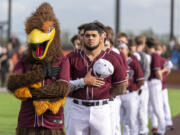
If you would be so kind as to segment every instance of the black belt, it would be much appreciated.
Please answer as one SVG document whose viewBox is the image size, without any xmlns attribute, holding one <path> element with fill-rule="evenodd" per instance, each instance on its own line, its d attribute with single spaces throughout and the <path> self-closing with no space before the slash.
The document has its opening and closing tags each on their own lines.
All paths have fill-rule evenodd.
<svg viewBox="0 0 180 135">
<path fill-rule="evenodd" d="M 109 103 L 109 101 L 113 101 L 115 99 L 111 98 L 110 99 L 104 100 L 103 100 L 101 105 L 100 102 L 101 101 L 90 102 L 84 101 L 80 101 L 76 99 L 73 99 L 73 103 L 82 105 L 90 107 L 88 106 L 95 106 L 104 105 Z"/>
</svg>

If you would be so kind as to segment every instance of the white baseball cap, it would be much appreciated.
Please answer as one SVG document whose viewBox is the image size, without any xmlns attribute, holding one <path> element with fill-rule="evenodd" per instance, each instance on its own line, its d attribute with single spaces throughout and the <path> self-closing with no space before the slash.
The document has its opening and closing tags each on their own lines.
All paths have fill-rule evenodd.
<svg viewBox="0 0 180 135">
<path fill-rule="evenodd" d="M 102 59 L 100 59 L 96 61 L 93 66 L 93 72 L 95 76 L 101 77 L 105 78 L 113 74 L 114 72 L 114 67 L 108 60 Z"/>
</svg>

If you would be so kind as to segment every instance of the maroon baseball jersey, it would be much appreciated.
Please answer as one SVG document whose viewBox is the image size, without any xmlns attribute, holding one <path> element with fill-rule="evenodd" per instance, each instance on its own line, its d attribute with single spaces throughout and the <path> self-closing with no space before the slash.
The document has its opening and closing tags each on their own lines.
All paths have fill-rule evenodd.
<svg viewBox="0 0 180 135">
<path fill-rule="evenodd" d="M 29 128 L 40 127 L 44 127 L 52 129 L 55 129 L 64 128 L 64 120 L 63 107 L 60 108 L 57 114 L 53 114 L 52 112 L 48 110 L 43 114 L 39 116 L 35 113 L 35 109 L 33 105 L 33 100 L 31 99 L 29 99 L 25 101 L 22 101 L 18 119 L 18 127 Z M 49 84 L 56 80 L 59 80 L 69 82 L 70 78 L 70 75 L 69 62 L 67 57 L 61 56 L 60 58 L 59 56 L 59 61 L 58 63 L 54 63 L 53 66 L 60 66 L 60 71 L 59 75 L 55 78 L 51 79 L 47 79 L 43 81 L 43 83 L 44 85 Z M 28 63 L 24 63 L 22 58 L 17 64 L 15 67 L 14 72 L 19 74 L 23 73 L 25 73 L 28 71 L 29 65 Z"/>
<path fill-rule="evenodd" d="M 69 60 L 70 64 L 70 72 L 71 80 L 75 80 L 79 78 L 84 78 L 85 76 L 88 72 L 93 66 L 96 61 L 100 59 L 104 59 L 108 61 L 113 65 L 114 69 L 114 73 L 111 75 L 105 78 L 104 79 L 105 84 L 102 86 L 101 87 L 85 86 L 84 87 L 70 93 L 69 96 L 74 98 L 88 100 L 93 100 L 106 99 L 111 97 L 109 91 L 112 86 L 112 84 L 115 84 L 124 82 L 126 78 L 126 73 L 120 65 L 119 62 L 116 57 L 104 51 L 101 51 L 99 55 L 92 61 L 88 58 L 84 52 L 85 51 L 81 51 L 77 52 L 73 52 L 68 55 Z M 93 71 L 92 74 L 94 77 Z"/>
<path fill-rule="evenodd" d="M 110 54 L 115 56 L 124 70 L 127 71 L 128 71 L 128 69 L 127 62 L 124 63 L 124 59 L 126 62 L 124 54 L 121 53 L 119 54 L 115 52 L 109 48 L 108 47 L 105 51 Z M 122 55 L 123 55 L 123 56 L 122 57 Z"/>
<path fill-rule="evenodd" d="M 160 55 L 156 53 L 152 53 L 151 55 L 151 59 L 150 70 L 151 71 L 150 75 L 149 80 L 154 79 L 158 79 L 155 74 L 155 73 L 157 70 L 161 70 L 161 60 Z"/>
<path fill-rule="evenodd" d="M 127 69 L 127 73 L 128 71 L 128 65 L 126 61 L 126 58 L 124 54 L 121 50 L 120 51 L 119 49 L 120 55 L 122 58 L 122 60 L 126 69 Z"/>
<path fill-rule="evenodd" d="M 167 88 L 166 81 L 166 73 L 163 73 L 162 76 L 162 88 L 163 90 Z M 161 57 L 160 56 L 161 60 L 161 69 L 163 69 L 165 64 L 167 61 L 165 58 Z"/>
<path fill-rule="evenodd" d="M 129 77 L 128 86 L 127 90 L 132 91 L 137 91 L 138 89 L 138 84 L 137 86 L 138 81 L 140 81 L 144 80 L 144 75 L 141 67 L 139 62 L 135 56 L 133 55 L 130 57 L 129 57 L 127 61 L 129 70 Z"/>
</svg>

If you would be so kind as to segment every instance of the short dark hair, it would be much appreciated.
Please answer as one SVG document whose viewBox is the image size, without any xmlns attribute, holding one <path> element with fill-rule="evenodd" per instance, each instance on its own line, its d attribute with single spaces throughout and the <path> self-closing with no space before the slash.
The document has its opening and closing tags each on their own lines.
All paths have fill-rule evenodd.
<svg viewBox="0 0 180 135">
<path fill-rule="evenodd" d="M 149 36 L 146 40 L 146 44 L 148 48 L 155 48 L 155 47 L 157 43 L 157 42 L 154 38 L 150 37 Z"/>
<path fill-rule="evenodd" d="M 110 26 L 106 26 L 105 28 L 107 32 L 107 38 L 113 40 L 114 34 L 113 30 Z"/>
<path fill-rule="evenodd" d="M 137 46 L 142 45 L 144 43 L 146 43 L 146 37 L 143 35 L 138 35 L 140 36 L 136 36 L 135 39 Z"/>
<path fill-rule="evenodd" d="M 84 29 L 87 24 L 88 23 L 83 23 L 85 24 L 81 24 L 78 28 L 78 31 L 80 31 Z"/>
<path fill-rule="evenodd" d="M 128 41 L 128 37 L 126 33 L 122 32 L 121 33 L 117 33 L 116 39 L 123 37 L 125 37 Z"/>
<path fill-rule="evenodd" d="M 130 47 L 135 46 L 137 45 L 134 39 L 129 39 L 128 42 L 128 47 L 130 50 Z"/>
<path fill-rule="evenodd" d="M 110 42 L 110 46 L 112 47 L 114 43 L 113 40 L 112 40 L 108 38 L 105 40 Z"/>
<path fill-rule="evenodd" d="M 80 40 L 80 36 L 78 35 L 74 35 L 71 39 L 72 44 L 74 44 L 75 39 L 76 40 Z"/>
<path fill-rule="evenodd" d="M 159 42 L 159 43 L 156 44 L 155 49 L 156 50 L 157 50 L 163 49 L 163 44 Z"/>
<path fill-rule="evenodd" d="M 97 20 L 94 20 L 96 21 L 91 22 L 95 24 L 105 32 L 107 33 L 106 28 L 104 24 Z"/>
<path fill-rule="evenodd" d="M 87 31 L 91 30 L 95 30 L 99 32 L 98 33 L 101 35 L 104 31 L 103 28 L 98 25 L 95 23 L 91 23 L 87 24 L 84 28 L 84 33 Z"/>
</svg>

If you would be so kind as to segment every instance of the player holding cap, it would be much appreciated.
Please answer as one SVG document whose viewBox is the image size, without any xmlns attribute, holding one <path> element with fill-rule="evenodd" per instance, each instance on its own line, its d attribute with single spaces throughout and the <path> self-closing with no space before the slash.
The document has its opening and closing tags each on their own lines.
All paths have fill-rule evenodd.
<svg viewBox="0 0 180 135">
<path fill-rule="evenodd" d="M 84 29 L 84 50 L 77 52 L 73 52 L 68 56 L 70 61 L 71 77 L 72 80 L 77 80 L 78 78 L 82 78 L 92 69 L 91 75 L 103 78 L 104 85 L 99 87 L 95 87 L 91 85 L 86 85 L 82 88 L 77 89 L 71 92 L 67 100 L 71 100 L 66 108 L 69 112 L 69 116 L 65 118 L 67 123 L 66 130 L 68 135 L 112 135 L 113 131 L 112 132 L 113 126 L 112 128 L 111 122 L 112 116 L 110 108 L 110 102 L 112 102 L 113 98 L 111 98 L 110 91 L 116 91 L 116 89 L 120 90 L 120 91 L 124 89 L 123 85 L 122 85 L 126 78 L 125 72 L 121 69 L 118 61 L 114 56 L 107 53 L 101 49 L 100 44 L 102 40 L 101 35 L 104 31 L 102 29 L 93 23 L 89 23 Z M 101 68 L 100 70 L 99 65 Z"/>
<path fill-rule="evenodd" d="M 138 92 L 140 87 L 144 84 L 144 75 L 141 68 L 140 64 L 136 58 L 134 55 L 134 57 L 132 56 L 128 57 L 129 51 L 129 49 L 127 45 L 123 43 L 122 43 L 117 47 L 125 54 L 129 69 L 129 80 L 127 89 L 125 94 L 121 96 L 121 103 L 122 101 L 121 108 L 121 122 L 124 126 L 123 132 L 124 130 L 124 135 L 137 135 L 139 134 L 138 127 L 138 116 L 139 100 L 139 96 Z"/>
<path fill-rule="evenodd" d="M 151 56 L 151 64 L 150 66 L 151 72 L 148 83 L 149 91 L 149 100 L 151 107 L 152 105 L 152 110 L 156 117 L 157 117 L 158 121 L 158 130 L 155 134 L 159 135 L 163 135 L 165 132 L 165 122 L 163 109 L 162 94 L 162 82 L 161 84 L 162 79 L 161 64 L 161 57 L 155 50 L 156 44 L 157 46 L 157 41 L 156 41 L 152 38 L 147 38 L 146 44 L 147 46 L 147 51 Z"/>
</svg>

